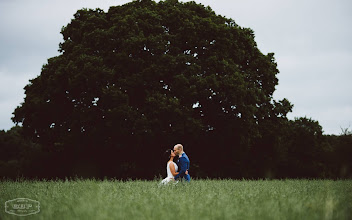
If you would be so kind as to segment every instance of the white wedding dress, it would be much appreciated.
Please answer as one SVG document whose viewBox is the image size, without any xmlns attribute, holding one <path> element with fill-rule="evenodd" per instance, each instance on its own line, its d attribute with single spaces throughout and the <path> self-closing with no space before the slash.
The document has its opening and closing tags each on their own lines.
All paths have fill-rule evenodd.
<svg viewBox="0 0 352 220">
<path fill-rule="evenodd" d="M 170 160 L 167 164 L 167 168 L 166 166 L 167 172 L 167 177 L 162 180 L 160 184 L 161 185 L 165 185 L 169 183 L 170 182 L 176 183 L 179 181 L 174 181 L 174 179 L 173 181 L 174 177 L 171 172 L 170 167 L 170 165 L 171 161 Z M 172 162 L 174 164 L 175 168 L 175 172 L 179 171 L 178 170 L 178 167 L 175 162 Z"/>
</svg>

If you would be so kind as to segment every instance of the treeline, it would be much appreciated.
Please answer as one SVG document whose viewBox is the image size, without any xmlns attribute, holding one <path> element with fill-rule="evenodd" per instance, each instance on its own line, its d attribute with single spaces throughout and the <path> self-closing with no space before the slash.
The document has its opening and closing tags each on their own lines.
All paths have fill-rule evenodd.
<svg viewBox="0 0 352 220">
<path fill-rule="evenodd" d="M 339 136 L 324 136 L 319 122 L 306 118 L 288 120 L 287 115 L 294 106 L 286 99 L 274 100 L 273 94 L 278 83 L 278 70 L 273 53 L 264 54 L 258 49 L 253 30 L 239 26 L 233 19 L 218 15 L 210 8 L 193 2 L 138 0 L 119 6 L 113 6 L 106 12 L 100 9 L 86 9 L 78 10 L 69 24 L 62 28 L 63 42 L 59 44 L 60 55 L 48 59 L 40 74 L 24 87 L 26 97 L 13 113 L 13 122 L 21 126 L 1 133 L 1 175 L 12 177 L 22 175 L 31 178 L 63 178 L 67 176 L 133 178 L 151 179 L 159 175 L 165 176 L 165 167 L 168 156 L 162 154 L 177 143 L 182 143 L 191 160 L 191 176 L 202 178 L 341 178 L 350 177 L 351 165 L 347 157 L 351 154 L 351 134 L 347 133 Z"/>
<path fill-rule="evenodd" d="M 331 179 L 344 178 L 351 178 L 352 163 L 350 159 L 352 152 L 352 133 L 347 130 L 343 131 L 341 135 L 322 135 L 322 131 L 317 121 L 305 118 L 299 118 L 281 125 L 282 128 L 268 129 L 266 133 L 251 144 L 246 146 L 234 137 L 230 140 L 220 133 L 212 132 L 198 140 L 184 140 L 185 149 L 191 160 L 191 168 L 190 172 L 194 178 L 234 178 L 238 179 L 245 178 L 327 178 Z M 157 140 L 153 143 L 146 143 L 142 146 L 133 146 L 137 141 L 131 145 L 102 148 L 85 143 L 80 146 L 86 150 L 78 151 L 79 146 L 68 146 L 60 151 L 49 151 L 39 144 L 34 143 L 23 137 L 21 127 L 17 126 L 6 132 L 0 130 L 0 177 L 15 179 L 19 177 L 53 179 L 79 176 L 85 178 L 111 178 L 124 179 L 131 178 L 152 179 L 159 176 L 165 176 L 165 165 L 169 155 L 163 154 L 167 147 L 171 148 L 176 142 L 159 142 L 165 140 Z"/>
</svg>

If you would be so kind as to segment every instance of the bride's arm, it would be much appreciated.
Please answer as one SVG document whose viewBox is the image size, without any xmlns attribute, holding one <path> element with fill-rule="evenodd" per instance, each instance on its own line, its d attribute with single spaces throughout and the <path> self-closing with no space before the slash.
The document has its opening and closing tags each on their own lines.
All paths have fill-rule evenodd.
<svg viewBox="0 0 352 220">
<path fill-rule="evenodd" d="M 173 176 L 175 176 L 180 173 L 175 171 L 175 167 L 173 163 L 170 163 L 169 166 L 170 166 L 170 170 Z M 188 175 L 188 170 L 186 170 L 185 174 Z"/>
<path fill-rule="evenodd" d="M 175 167 L 173 163 L 172 162 L 168 165 L 170 166 L 170 170 L 173 176 L 177 175 L 179 173 L 175 171 Z"/>
</svg>

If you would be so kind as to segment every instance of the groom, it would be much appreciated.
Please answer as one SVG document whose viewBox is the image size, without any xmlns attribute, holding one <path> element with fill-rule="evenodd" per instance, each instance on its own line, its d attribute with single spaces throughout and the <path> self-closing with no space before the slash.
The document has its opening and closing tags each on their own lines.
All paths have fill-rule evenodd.
<svg viewBox="0 0 352 220">
<path fill-rule="evenodd" d="M 179 161 L 178 159 L 177 164 L 179 168 L 179 174 L 178 174 L 173 178 L 176 180 L 179 178 L 184 179 L 189 182 L 190 182 L 190 178 L 191 179 L 189 174 L 185 174 L 186 171 L 189 170 L 190 164 L 189 158 L 183 150 L 183 146 L 180 144 L 176 144 L 174 147 L 174 153 L 179 156 Z"/>
</svg>

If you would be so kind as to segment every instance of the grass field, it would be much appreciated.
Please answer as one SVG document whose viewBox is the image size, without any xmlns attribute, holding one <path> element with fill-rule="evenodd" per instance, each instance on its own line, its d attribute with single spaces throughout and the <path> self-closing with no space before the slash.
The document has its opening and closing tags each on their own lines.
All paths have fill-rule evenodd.
<svg viewBox="0 0 352 220">
<path fill-rule="evenodd" d="M 41 219 L 45 220 L 56 219 L 60 220 L 81 219 L 169 219 L 260 219 L 352 219 L 352 180 L 340 180 L 336 181 L 328 180 L 194 180 L 189 184 L 178 183 L 177 185 L 158 187 L 158 180 L 152 181 L 85 180 L 80 179 L 63 181 L 0 181 L 0 202 L 1 206 L 0 219 Z M 40 202 L 40 212 L 29 216 L 16 216 L 5 212 L 5 202 L 16 198 L 29 198 Z"/>
</svg>

